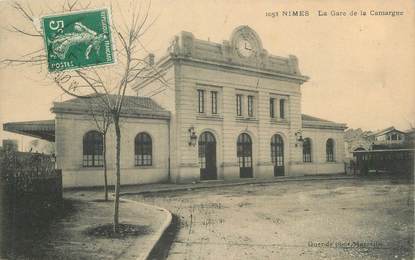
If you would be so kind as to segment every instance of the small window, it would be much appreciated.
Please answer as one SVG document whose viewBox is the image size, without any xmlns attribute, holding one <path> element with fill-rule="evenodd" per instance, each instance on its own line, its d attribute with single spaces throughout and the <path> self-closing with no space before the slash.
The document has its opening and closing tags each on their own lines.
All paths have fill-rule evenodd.
<svg viewBox="0 0 415 260">
<path fill-rule="evenodd" d="M 211 104 L 212 114 L 217 114 L 217 92 L 215 91 L 211 91 Z"/>
<path fill-rule="evenodd" d="M 334 162 L 334 143 L 333 139 L 328 139 L 326 143 L 326 158 L 327 162 Z"/>
<path fill-rule="evenodd" d="M 275 98 L 270 98 L 270 116 L 271 118 L 275 118 Z"/>
<path fill-rule="evenodd" d="M 253 117 L 254 115 L 254 96 L 248 96 L 248 115 L 249 117 Z"/>
<path fill-rule="evenodd" d="M 312 154 L 311 146 L 311 142 L 310 138 L 305 138 L 303 142 L 303 162 L 311 162 L 312 160 L 311 156 Z"/>
<path fill-rule="evenodd" d="M 280 102 L 280 117 L 281 119 L 285 119 L 285 99 L 281 99 Z"/>
<path fill-rule="evenodd" d="M 200 113 L 204 113 L 204 90 L 199 89 L 197 90 L 198 92 L 198 112 Z"/>
<path fill-rule="evenodd" d="M 91 131 L 87 133 L 86 133 L 83 139 L 83 166 L 86 167 L 102 167 L 103 165 L 103 138 L 102 134 L 97 131 Z"/>
<path fill-rule="evenodd" d="M 139 133 L 135 138 L 135 165 L 138 166 L 151 166 L 152 164 L 152 141 L 150 136 L 146 133 Z"/>
<path fill-rule="evenodd" d="M 240 94 L 236 95 L 236 108 L 237 116 L 242 116 L 242 95 L 238 95 Z"/>
</svg>

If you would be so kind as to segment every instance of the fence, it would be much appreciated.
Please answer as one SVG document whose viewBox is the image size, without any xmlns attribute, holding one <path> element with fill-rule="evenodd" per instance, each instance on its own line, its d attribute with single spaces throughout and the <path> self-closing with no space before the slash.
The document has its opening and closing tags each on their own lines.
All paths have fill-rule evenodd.
<svg viewBox="0 0 415 260">
<path fill-rule="evenodd" d="M 54 158 L 48 155 L 7 151 L 0 151 L 0 189 L 1 205 L 0 214 L 2 234 L 6 238 L 14 234 L 18 228 L 24 227 L 28 225 L 36 225 L 41 222 L 46 222 L 60 211 L 62 206 L 62 175 L 60 170 L 56 170 L 54 166 Z"/>
</svg>

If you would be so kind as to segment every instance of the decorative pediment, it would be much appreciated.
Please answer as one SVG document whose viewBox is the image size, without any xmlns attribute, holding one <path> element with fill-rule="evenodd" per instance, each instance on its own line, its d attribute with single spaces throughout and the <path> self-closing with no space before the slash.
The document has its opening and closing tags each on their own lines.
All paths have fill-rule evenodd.
<svg viewBox="0 0 415 260">
<path fill-rule="evenodd" d="M 251 69 L 267 73 L 275 73 L 288 76 L 302 82 L 306 81 L 308 77 L 301 75 L 298 64 L 298 59 L 293 54 L 288 57 L 283 57 L 271 55 L 263 48 L 262 42 L 258 34 L 249 26 L 243 25 L 234 29 L 229 40 L 224 40 L 222 44 L 195 38 L 192 33 L 183 31 L 178 35 L 174 37 L 168 49 L 170 57 L 184 59 L 201 62 L 208 62 L 235 67 L 239 69 Z"/>
</svg>

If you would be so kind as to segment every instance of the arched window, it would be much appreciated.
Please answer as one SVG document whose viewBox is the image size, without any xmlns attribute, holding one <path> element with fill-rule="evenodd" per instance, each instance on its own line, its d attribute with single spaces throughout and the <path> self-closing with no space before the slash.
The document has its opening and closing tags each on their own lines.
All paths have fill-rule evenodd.
<svg viewBox="0 0 415 260">
<path fill-rule="evenodd" d="M 284 174 L 284 143 L 282 137 L 278 134 L 276 134 L 272 136 L 271 141 L 271 159 L 274 166 L 274 176 L 283 176 Z"/>
<path fill-rule="evenodd" d="M 303 162 L 311 162 L 312 160 L 312 154 L 311 143 L 311 139 L 309 138 L 305 138 L 303 142 Z"/>
<path fill-rule="evenodd" d="M 271 158 L 274 165 L 279 166 L 284 166 L 284 145 L 283 140 L 281 136 L 277 134 L 276 134 L 272 136 L 271 141 Z"/>
<path fill-rule="evenodd" d="M 208 149 L 209 144 L 216 144 L 216 142 L 214 136 L 209 132 L 203 132 L 200 136 L 198 142 L 198 146 L 199 164 L 201 169 L 205 169 L 206 167 L 206 159 L 208 151 L 211 152 L 216 152 L 216 150 L 214 151 L 210 151 L 210 149 Z"/>
<path fill-rule="evenodd" d="M 215 138 L 213 134 L 209 132 L 203 132 L 200 136 L 198 140 L 198 152 L 199 156 L 200 174 L 200 180 L 208 180 L 217 179 L 216 156 L 216 142 Z"/>
<path fill-rule="evenodd" d="M 334 140 L 330 138 L 330 139 L 327 140 L 326 145 L 326 158 L 327 162 L 334 162 Z"/>
<path fill-rule="evenodd" d="M 138 166 L 151 166 L 152 164 L 152 141 L 150 136 L 146 133 L 139 133 L 135 138 L 135 165 Z"/>
<path fill-rule="evenodd" d="M 97 131 L 89 131 L 84 135 L 83 140 L 83 166 L 86 167 L 102 167 L 103 165 L 103 136 Z"/>
<path fill-rule="evenodd" d="M 249 135 L 245 133 L 243 133 L 238 136 L 237 143 L 237 153 L 238 161 L 240 169 L 240 177 L 243 178 L 251 178 L 253 177 L 252 162 L 252 141 Z"/>
</svg>

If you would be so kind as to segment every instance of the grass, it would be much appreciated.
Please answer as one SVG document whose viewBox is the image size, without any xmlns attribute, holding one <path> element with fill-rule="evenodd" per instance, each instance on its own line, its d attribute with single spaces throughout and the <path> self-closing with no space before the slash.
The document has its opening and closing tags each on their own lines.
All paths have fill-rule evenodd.
<svg viewBox="0 0 415 260">
<path fill-rule="evenodd" d="M 101 238 L 122 239 L 128 237 L 133 237 L 148 234 L 150 231 L 147 226 L 127 224 L 123 223 L 120 223 L 117 232 L 114 232 L 113 226 L 112 222 L 108 224 L 101 225 L 90 227 L 88 228 L 84 231 L 86 235 Z"/>
</svg>

